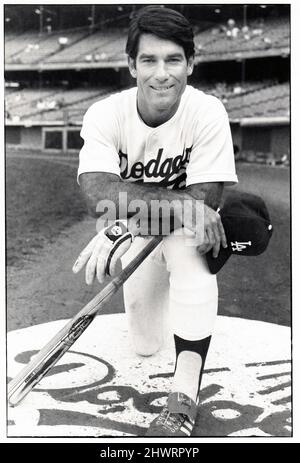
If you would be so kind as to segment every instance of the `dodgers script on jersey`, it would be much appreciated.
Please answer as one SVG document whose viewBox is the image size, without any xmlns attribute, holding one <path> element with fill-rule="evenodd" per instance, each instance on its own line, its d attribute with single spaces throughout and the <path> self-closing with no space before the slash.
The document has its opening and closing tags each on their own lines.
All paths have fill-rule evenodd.
<svg viewBox="0 0 300 463">
<path fill-rule="evenodd" d="M 114 94 L 95 103 L 89 108 L 84 117 L 81 133 L 84 143 L 80 153 L 78 175 L 88 172 L 106 172 L 118 175 L 125 181 L 145 183 L 154 182 L 161 186 L 172 189 L 181 189 L 192 184 L 207 182 L 223 182 L 231 184 L 237 182 L 231 134 L 227 113 L 222 103 L 217 98 L 187 85 L 183 94 L 177 111 L 171 119 L 155 128 L 147 126 L 140 117 L 137 110 L 137 87 Z"/>
</svg>

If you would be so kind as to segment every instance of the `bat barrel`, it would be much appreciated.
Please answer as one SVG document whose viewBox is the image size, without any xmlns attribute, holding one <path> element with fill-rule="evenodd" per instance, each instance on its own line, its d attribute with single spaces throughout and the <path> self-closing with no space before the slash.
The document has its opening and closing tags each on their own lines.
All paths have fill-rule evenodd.
<svg viewBox="0 0 300 463">
<path fill-rule="evenodd" d="M 163 237 L 156 237 L 150 240 L 143 250 L 107 285 L 71 320 L 48 342 L 32 360 L 29 364 L 24 367 L 21 371 L 8 385 L 8 401 L 11 406 L 18 405 L 22 400 L 48 372 L 81 335 L 93 320 L 99 310 L 112 295 L 118 291 L 118 290 L 141 263 L 152 251 L 159 243 Z"/>
</svg>

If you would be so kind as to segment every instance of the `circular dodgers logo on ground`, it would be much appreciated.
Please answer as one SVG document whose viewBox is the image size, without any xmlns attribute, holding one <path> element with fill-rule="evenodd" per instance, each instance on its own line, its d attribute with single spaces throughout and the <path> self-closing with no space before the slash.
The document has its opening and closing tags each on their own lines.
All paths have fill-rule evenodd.
<svg viewBox="0 0 300 463">
<path fill-rule="evenodd" d="M 83 335 L 17 407 L 9 407 L 7 436 L 61 436 L 143 436 L 149 424 L 160 411 L 166 400 L 171 383 L 174 366 L 174 350 L 172 338 L 167 341 L 164 349 L 152 357 L 139 357 L 133 351 L 128 337 L 125 314 L 99 315 Z M 291 412 L 290 408 L 291 394 L 290 373 L 291 341 L 289 328 L 268 323 L 236 318 L 218 317 L 215 331 L 208 354 L 202 381 L 198 415 L 192 436 L 291 436 Z M 8 333 L 7 355 L 9 379 L 13 378 L 29 361 L 68 321 L 64 320 L 38 325 Z"/>
</svg>

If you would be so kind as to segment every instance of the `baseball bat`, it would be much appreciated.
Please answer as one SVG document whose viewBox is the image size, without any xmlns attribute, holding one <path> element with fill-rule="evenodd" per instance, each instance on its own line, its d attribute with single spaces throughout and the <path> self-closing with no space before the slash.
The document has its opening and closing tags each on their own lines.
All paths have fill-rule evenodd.
<svg viewBox="0 0 300 463">
<path fill-rule="evenodd" d="M 135 258 L 115 277 L 86 305 L 60 330 L 18 374 L 8 385 L 8 401 L 11 406 L 18 405 L 24 398 L 49 371 L 64 354 L 84 332 L 94 319 L 99 311 L 104 305 L 118 290 L 130 276 L 162 240 L 162 236 L 158 236 L 151 239 Z"/>
</svg>

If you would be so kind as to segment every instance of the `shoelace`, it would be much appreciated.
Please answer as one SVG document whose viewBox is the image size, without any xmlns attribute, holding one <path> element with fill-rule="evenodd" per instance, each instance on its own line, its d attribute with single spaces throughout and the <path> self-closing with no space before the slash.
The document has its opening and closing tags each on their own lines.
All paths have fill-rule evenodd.
<svg viewBox="0 0 300 463">
<path fill-rule="evenodd" d="M 171 431 L 173 431 L 181 427 L 181 426 L 185 420 L 184 415 L 170 412 L 167 409 L 163 412 L 165 416 L 159 421 L 163 422 L 160 424 L 167 429 Z"/>
</svg>

